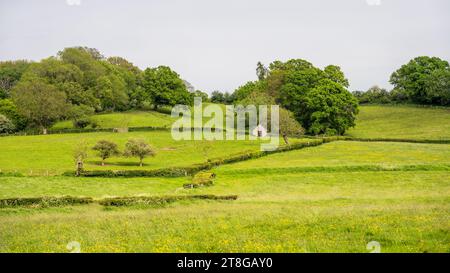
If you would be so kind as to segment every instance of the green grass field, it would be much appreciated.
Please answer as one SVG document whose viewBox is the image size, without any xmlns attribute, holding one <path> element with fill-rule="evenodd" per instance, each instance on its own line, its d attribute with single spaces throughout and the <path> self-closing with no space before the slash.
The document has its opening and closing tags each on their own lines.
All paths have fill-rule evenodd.
<svg viewBox="0 0 450 273">
<path fill-rule="evenodd" d="M 136 127 L 170 127 L 174 120 L 168 115 L 153 111 L 134 111 L 136 112 L 113 113 L 94 115 L 91 119 L 96 122 L 100 128 L 113 128 Z M 68 129 L 73 128 L 73 122 L 69 120 L 67 121 L 62 121 L 55 124 L 51 129 Z"/>
<path fill-rule="evenodd" d="M 168 131 L 124 133 L 91 133 L 36 136 L 16 136 L 0 138 L 0 170 L 24 172 L 25 177 L 0 176 L 0 199 L 25 197 L 62 196 L 91 197 L 95 199 L 126 196 L 162 196 L 204 194 L 223 195 L 239 195 L 236 201 L 198 200 L 186 200 L 152 206 L 106 207 L 96 204 L 50 207 L 16 206 L 0 208 L 0 252 L 70 252 L 66 247 L 70 241 L 80 242 L 82 252 L 370 252 L 366 247 L 370 241 L 380 242 L 382 252 L 450 252 L 450 145 L 380 142 L 335 141 L 320 146 L 280 153 L 237 163 L 222 165 L 211 170 L 217 174 L 213 186 L 190 189 L 183 188 L 183 184 L 191 182 L 191 177 L 166 178 L 159 177 L 115 178 L 64 177 L 57 174 L 73 169 L 72 149 L 82 141 L 92 145 L 98 140 L 105 138 L 115 141 L 121 148 L 129 137 L 144 137 L 158 149 L 157 157 L 146 159 L 144 169 L 184 166 L 204 162 L 209 158 L 260 150 L 258 141 L 174 142 Z M 447 110 L 430 108 L 365 106 L 361 111 L 357 127 L 348 134 L 357 137 L 408 138 L 415 139 L 447 139 L 449 129 L 444 125 L 435 130 L 422 129 L 421 122 L 409 128 L 410 120 L 435 116 L 424 127 L 431 128 L 446 118 Z M 92 155 L 86 164 L 88 169 L 138 169 L 137 160 L 118 157 L 108 159 L 105 167 L 99 166 L 99 159 Z M 404 120 L 391 116 L 394 111 L 409 112 Z M 38 172 L 51 169 L 54 176 L 46 176 Z M 292 142 L 309 140 L 301 139 Z"/>
<path fill-rule="evenodd" d="M 382 252 L 450 252 L 449 210 L 450 172 L 362 172 L 348 173 L 344 172 L 330 174 L 314 173 L 302 174 L 218 176 L 215 186 L 196 190 L 179 190 L 178 194 L 195 193 L 239 193 L 239 200 L 218 202 L 202 201 L 179 203 L 159 208 L 145 208 L 139 207 L 107 209 L 94 205 L 39 209 L 1 209 L 0 232 L 3 240 L 0 250 L 8 252 L 66 252 L 66 244 L 72 241 L 80 242 L 83 252 L 245 252 L 366 252 L 366 244 L 374 240 L 380 242 Z M 28 178 L 23 190 L 29 194 L 34 185 L 40 185 L 39 193 L 45 192 L 45 186 L 53 194 L 76 194 L 100 196 L 104 193 L 121 194 L 173 194 L 183 181 L 167 179 L 162 188 L 160 180 L 154 179 L 109 180 L 105 181 L 86 180 L 64 188 L 59 185 L 74 183 L 70 179 L 59 181 L 55 187 L 51 178 Z M 22 184 L 21 180 L 11 179 L 8 188 L 16 188 Z M 101 191 L 97 187 L 105 187 Z"/>
<path fill-rule="evenodd" d="M 95 151 L 88 150 L 89 157 L 84 165 L 86 169 L 153 169 L 184 166 L 205 162 L 209 159 L 218 158 L 250 151 L 259 151 L 260 144 L 268 141 L 252 141 L 248 140 L 236 141 L 176 141 L 172 139 L 170 132 L 162 131 L 152 131 L 150 132 L 110 133 L 103 132 L 94 133 L 51 135 L 21 136 L 1 137 L 0 142 L 0 169 L 4 172 L 18 172 L 24 174 L 39 175 L 46 174 L 48 170 L 50 174 L 59 174 L 65 171 L 74 170 L 75 166 L 73 155 L 75 148 L 83 143 L 88 147 L 93 147 L 98 140 L 107 139 L 118 144 L 120 151 L 124 149 L 126 141 L 131 138 L 143 138 L 156 148 L 157 153 L 156 157 L 146 158 L 142 168 L 138 166 L 139 160 L 135 158 L 115 157 L 108 159 L 105 166 L 101 167 L 101 159 L 97 157 Z M 293 143 L 300 140 L 292 139 Z"/>
<path fill-rule="evenodd" d="M 368 138 L 387 138 L 400 139 L 398 138 L 415 139 L 450 140 L 450 108 L 428 108 L 412 106 L 360 106 L 360 112 L 357 118 L 356 127 L 349 130 L 346 134 L 353 137 Z"/>
</svg>

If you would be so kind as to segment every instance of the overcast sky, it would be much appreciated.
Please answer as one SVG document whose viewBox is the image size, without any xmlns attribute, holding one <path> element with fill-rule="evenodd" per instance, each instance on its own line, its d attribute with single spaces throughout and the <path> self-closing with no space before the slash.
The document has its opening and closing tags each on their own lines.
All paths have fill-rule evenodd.
<svg viewBox="0 0 450 273">
<path fill-rule="evenodd" d="M 255 66 L 258 61 L 268 64 L 274 60 L 287 60 L 293 58 L 305 59 L 322 68 L 329 64 L 339 65 L 349 79 L 352 90 L 365 90 L 374 84 L 390 88 L 388 81 L 390 73 L 415 56 L 428 55 L 450 60 L 450 0 L 444 0 L 259 0 L 27 0 L 0 0 L 0 60 L 23 59 L 39 60 L 55 54 L 64 47 L 83 45 L 98 48 L 105 56 L 122 56 L 143 69 L 150 66 L 169 65 L 198 89 L 210 92 L 214 90 L 231 91 L 247 81 L 256 79 Z"/>
</svg>

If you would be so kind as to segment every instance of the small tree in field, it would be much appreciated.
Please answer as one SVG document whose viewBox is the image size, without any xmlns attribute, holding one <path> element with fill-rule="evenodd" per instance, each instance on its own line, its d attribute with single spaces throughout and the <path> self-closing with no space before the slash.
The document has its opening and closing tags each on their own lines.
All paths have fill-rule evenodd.
<svg viewBox="0 0 450 273">
<path fill-rule="evenodd" d="M 129 139 L 125 147 L 124 155 L 128 157 L 138 157 L 140 161 L 139 165 L 142 167 L 143 165 L 143 159 L 148 156 L 155 156 L 156 152 L 153 147 L 152 147 L 144 141 L 146 140 L 140 139 Z"/>
<path fill-rule="evenodd" d="M 96 151 L 97 151 L 98 156 L 102 159 L 101 165 L 104 166 L 104 161 L 108 158 L 112 156 L 117 155 L 120 153 L 115 143 L 105 140 L 101 140 L 97 142 L 97 143 L 92 149 Z"/>
<path fill-rule="evenodd" d="M 304 134 L 305 131 L 300 124 L 296 121 L 294 116 L 293 113 L 283 108 L 279 108 L 279 127 L 280 133 L 284 140 L 285 144 L 289 145 L 288 135 L 289 136 L 298 136 L 302 134 Z"/>
</svg>

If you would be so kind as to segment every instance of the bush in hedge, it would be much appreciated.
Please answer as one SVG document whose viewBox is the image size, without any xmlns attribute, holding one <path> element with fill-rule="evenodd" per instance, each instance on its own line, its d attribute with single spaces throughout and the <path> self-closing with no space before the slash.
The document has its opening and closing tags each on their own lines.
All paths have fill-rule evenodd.
<svg viewBox="0 0 450 273">
<path fill-rule="evenodd" d="M 194 188 L 206 186 L 212 186 L 213 184 L 213 182 L 216 176 L 217 175 L 211 172 L 200 172 L 196 174 L 195 174 L 192 180 L 192 183 L 188 183 L 183 185 L 184 188 Z"/>
</svg>

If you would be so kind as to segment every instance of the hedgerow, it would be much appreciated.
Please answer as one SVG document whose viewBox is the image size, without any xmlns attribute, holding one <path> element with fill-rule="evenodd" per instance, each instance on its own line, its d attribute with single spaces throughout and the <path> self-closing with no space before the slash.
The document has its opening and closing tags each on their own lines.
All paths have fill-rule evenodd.
<svg viewBox="0 0 450 273">
<path fill-rule="evenodd" d="M 88 204 L 93 202 L 93 199 L 89 197 L 78 197 L 64 196 L 62 197 L 42 197 L 20 198 L 16 198 L 0 199 L 0 208 L 15 207 L 51 207 L 72 205 L 83 204 Z"/>
<path fill-rule="evenodd" d="M 279 147 L 277 150 L 271 151 L 257 151 L 234 155 L 228 157 L 212 159 L 209 161 L 204 163 L 196 164 L 186 167 L 177 167 L 149 170 L 105 170 L 83 171 L 80 176 L 89 177 L 177 177 L 193 175 L 201 171 L 207 170 L 220 165 L 234 163 L 257 158 L 271 154 L 293 150 L 316 146 L 336 140 L 338 138 L 322 138 L 307 142 L 297 143 L 291 145 Z M 75 175 L 75 172 L 67 172 L 63 174 L 69 177 Z"/>
<path fill-rule="evenodd" d="M 158 206 L 162 206 L 166 204 L 184 200 L 194 200 L 198 199 L 207 200 L 237 200 L 237 195 L 218 196 L 214 195 L 185 195 L 183 196 L 164 196 L 142 197 L 120 197 L 103 199 L 98 202 L 100 205 L 107 206 L 130 206 L 141 205 Z"/>
</svg>

